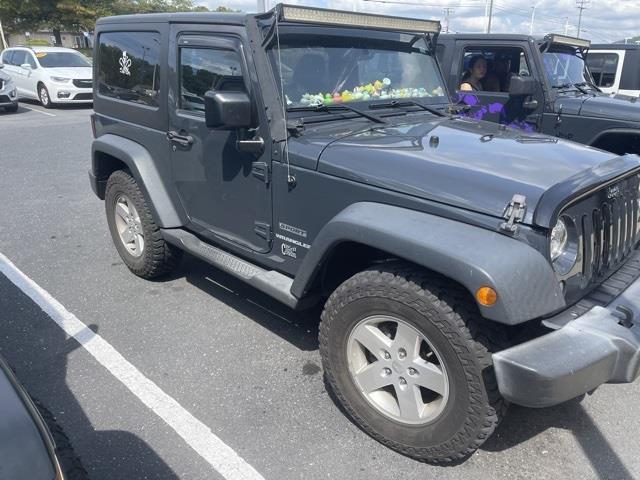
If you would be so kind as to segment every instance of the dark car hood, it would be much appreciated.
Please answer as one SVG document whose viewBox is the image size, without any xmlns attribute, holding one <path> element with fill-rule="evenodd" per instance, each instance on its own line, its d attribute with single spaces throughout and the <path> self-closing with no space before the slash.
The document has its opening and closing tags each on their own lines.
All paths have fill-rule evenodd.
<svg viewBox="0 0 640 480">
<path fill-rule="evenodd" d="M 551 187 L 613 158 L 612 154 L 548 136 L 525 134 L 520 131 L 503 128 L 493 123 L 447 118 L 376 128 L 335 139 L 322 151 L 317 169 L 327 174 L 494 216 L 501 217 L 514 194 L 526 195 L 528 207 L 524 223 L 531 223 L 534 211 L 542 195 Z"/>
<path fill-rule="evenodd" d="M 640 127 L 640 102 L 637 98 L 622 95 L 610 96 L 601 94 L 601 95 L 585 97 L 580 110 L 580 115 L 586 116 L 617 119 L 638 122 Z"/>
</svg>

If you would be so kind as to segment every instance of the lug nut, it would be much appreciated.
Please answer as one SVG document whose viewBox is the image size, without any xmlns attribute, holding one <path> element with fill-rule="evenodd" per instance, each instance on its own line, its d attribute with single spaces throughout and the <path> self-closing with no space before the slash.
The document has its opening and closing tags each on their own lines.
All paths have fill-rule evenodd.
<svg viewBox="0 0 640 480">
<path fill-rule="evenodd" d="M 413 368 L 409 368 L 408 371 L 409 375 L 415 375 L 417 374 L 417 370 Z"/>
<path fill-rule="evenodd" d="M 398 352 L 399 357 L 400 359 L 404 359 L 406 356 L 406 350 L 402 348 L 400 348 Z"/>
<path fill-rule="evenodd" d="M 390 360 L 391 356 L 389 352 L 385 351 L 383 353 L 383 357 L 388 360 L 389 358 Z"/>
<path fill-rule="evenodd" d="M 392 369 L 386 368 L 383 369 L 383 373 L 386 377 L 387 376 L 391 375 L 392 371 L 390 370 Z"/>
<path fill-rule="evenodd" d="M 400 377 L 399 380 L 400 385 L 406 385 L 407 382 L 406 381 L 403 377 Z"/>
</svg>

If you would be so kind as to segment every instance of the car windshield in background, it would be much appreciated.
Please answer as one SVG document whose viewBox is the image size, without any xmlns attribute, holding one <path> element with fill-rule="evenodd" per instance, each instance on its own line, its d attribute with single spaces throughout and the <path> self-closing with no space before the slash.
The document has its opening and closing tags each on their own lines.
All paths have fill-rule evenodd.
<svg viewBox="0 0 640 480">
<path fill-rule="evenodd" d="M 424 39 L 420 38 L 417 42 L 386 42 L 367 39 L 288 35 L 280 39 L 280 53 L 277 46 L 269 51 L 270 60 L 276 77 L 282 76 L 285 98 L 289 108 L 337 104 L 349 102 L 369 102 L 388 99 L 420 99 L 427 103 L 445 103 L 445 92 L 435 59 L 430 54 Z"/>
<path fill-rule="evenodd" d="M 584 60 L 578 52 L 556 51 L 543 52 L 543 60 L 546 74 L 552 87 L 572 86 L 578 84 L 592 83 L 586 72 Z"/>
<path fill-rule="evenodd" d="M 81 54 L 73 52 L 37 52 L 36 55 L 41 66 L 46 68 L 69 67 L 91 67 L 91 64 L 89 60 Z"/>
</svg>

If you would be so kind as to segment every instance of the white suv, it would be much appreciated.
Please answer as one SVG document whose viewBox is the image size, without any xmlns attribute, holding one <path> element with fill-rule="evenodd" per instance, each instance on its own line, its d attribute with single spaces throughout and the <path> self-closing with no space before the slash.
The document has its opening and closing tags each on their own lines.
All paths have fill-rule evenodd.
<svg viewBox="0 0 640 480">
<path fill-rule="evenodd" d="M 89 103 L 93 101 L 92 90 L 92 63 L 87 57 L 72 49 L 55 47 L 13 47 L 5 50 L 2 54 L 0 61 L 4 66 L 4 71 L 12 78 L 17 90 L 19 97 L 38 99 L 44 107 L 49 108 L 58 103 Z"/>
</svg>

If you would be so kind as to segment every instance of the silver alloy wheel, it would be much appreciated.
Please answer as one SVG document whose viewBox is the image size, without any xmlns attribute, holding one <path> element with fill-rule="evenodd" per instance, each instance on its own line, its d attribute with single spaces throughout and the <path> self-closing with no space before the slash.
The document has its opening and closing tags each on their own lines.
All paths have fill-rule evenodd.
<svg viewBox="0 0 640 480">
<path fill-rule="evenodd" d="M 50 103 L 50 99 L 46 87 L 42 86 L 40 89 L 40 97 L 41 103 L 45 106 L 49 104 Z"/>
<path fill-rule="evenodd" d="M 116 198 L 114 211 L 115 221 L 115 225 L 123 245 L 132 256 L 139 257 L 143 254 L 145 243 L 143 230 L 140 217 L 132 201 L 125 194 L 121 194 Z"/>
<path fill-rule="evenodd" d="M 352 379 L 360 392 L 373 407 L 387 417 L 399 422 L 413 425 L 430 423 L 440 415 L 446 406 L 449 394 L 449 383 L 445 367 L 440 356 L 425 336 L 407 322 L 399 318 L 388 316 L 371 316 L 360 321 L 351 332 L 347 344 L 348 369 Z"/>
</svg>

